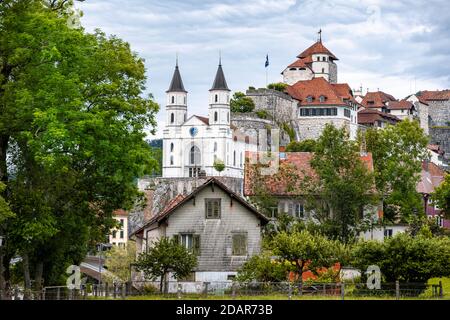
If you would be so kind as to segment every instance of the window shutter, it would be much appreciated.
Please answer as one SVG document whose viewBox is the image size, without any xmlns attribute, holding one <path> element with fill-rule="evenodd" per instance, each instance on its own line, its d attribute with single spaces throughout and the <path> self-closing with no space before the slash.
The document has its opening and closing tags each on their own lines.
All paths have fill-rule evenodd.
<svg viewBox="0 0 450 320">
<path fill-rule="evenodd" d="M 193 253 L 196 255 L 200 255 L 200 235 L 193 235 Z"/>
<path fill-rule="evenodd" d="M 174 241 L 178 244 L 180 244 L 180 236 L 177 234 L 173 236 Z"/>
</svg>

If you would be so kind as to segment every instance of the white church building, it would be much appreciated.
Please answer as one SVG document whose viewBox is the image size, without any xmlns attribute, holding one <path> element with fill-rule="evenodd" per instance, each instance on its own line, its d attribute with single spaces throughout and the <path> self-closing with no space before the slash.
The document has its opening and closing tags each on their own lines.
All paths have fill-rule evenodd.
<svg viewBox="0 0 450 320">
<path fill-rule="evenodd" d="M 209 91 L 209 105 L 207 117 L 193 115 L 188 117 L 187 96 L 188 92 L 185 90 L 177 62 L 170 86 L 167 92 L 167 103 L 166 107 L 167 117 L 166 127 L 163 131 L 163 178 L 196 177 L 200 175 L 213 176 L 222 176 L 243 178 L 245 158 L 245 151 L 257 151 L 257 145 L 253 143 L 251 138 L 240 133 L 230 122 L 230 91 L 225 78 L 220 60 L 213 86 Z M 219 172 L 213 167 L 216 160 L 224 162 L 225 167 L 223 171 Z"/>
</svg>

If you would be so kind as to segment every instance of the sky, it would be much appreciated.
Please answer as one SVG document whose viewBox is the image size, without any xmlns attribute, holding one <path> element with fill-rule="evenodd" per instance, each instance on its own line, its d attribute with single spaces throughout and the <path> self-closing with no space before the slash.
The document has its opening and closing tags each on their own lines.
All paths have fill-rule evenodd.
<svg viewBox="0 0 450 320">
<path fill-rule="evenodd" d="M 152 94 L 159 106 L 157 135 L 151 138 L 160 138 L 166 117 L 165 108 L 166 94 L 174 69 L 177 53 L 182 78 L 188 94 L 188 114 L 207 115 L 209 90 L 214 80 L 220 53 L 227 83 L 232 92 L 245 91 L 249 86 L 262 87 L 266 86 L 266 70 L 269 83 L 282 81 L 281 71 L 296 59 L 298 54 L 318 40 L 318 30 L 322 29 L 322 42 L 338 59 L 338 83 L 347 83 L 353 88 L 363 87 L 363 92 L 381 90 L 391 94 L 400 99 L 419 90 L 433 90 L 450 88 L 450 0 L 420 0 L 404 1 L 382 0 L 263 0 L 221 1 L 199 0 L 176 1 L 134 0 L 86 0 L 75 5 L 83 12 L 81 23 L 88 33 L 98 28 L 110 35 L 115 35 L 130 43 L 131 49 L 145 60 L 147 76 L 146 94 Z M 267 53 L 269 57 L 269 68 L 264 67 Z"/>
</svg>

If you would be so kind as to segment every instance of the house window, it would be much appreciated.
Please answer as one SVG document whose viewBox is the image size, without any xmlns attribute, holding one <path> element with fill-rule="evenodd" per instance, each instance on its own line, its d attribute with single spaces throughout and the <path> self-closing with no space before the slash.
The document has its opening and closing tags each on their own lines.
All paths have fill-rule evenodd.
<svg viewBox="0 0 450 320">
<path fill-rule="evenodd" d="M 189 168 L 189 177 L 198 177 L 200 173 L 200 168 Z"/>
<path fill-rule="evenodd" d="M 384 229 L 384 238 L 391 238 L 393 234 L 393 229 Z"/>
<path fill-rule="evenodd" d="M 172 153 L 174 149 L 174 145 L 172 142 L 170 145 L 170 150 Z"/>
<path fill-rule="evenodd" d="M 218 102 L 218 96 L 219 95 L 215 94 L 215 102 Z"/>
<path fill-rule="evenodd" d="M 322 69 L 322 73 L 325 73 L 325 69 L 323 67 Z"/>
<path fill-rule="evenodd" d="M 248 144 L 249 144 L 249 136 L 245 136 L 245 143 Z"/>
<path fill-rule="evenodd" d="M 298 203 L 296 204 L 295 205 L 295 209 L 294 213 L 295 217 L 300 218 L 304 218 L 304 208 L 303 204 Z"/>
<path fill-rule="evenodd" d="M 220 198 L 218 199 L 205 199 L 205 214 L 207 219 L 220 219 L 221 217 L 221 200 Z"/>
<path fill-rule="evenodd" d="M 214 121 L 217 122 L 218 120 L 218 115 L 217 110 L 214 114 Z"/>
<path fill-rule="evenodd" d="M 120 239 L 124 239 L 124 232 L 122 229 L 120 232 Z"/>
<path fill-rule="evenodd" d="M 115 229 L 112 234 L 112 238 L 116 238 L 117 234 L 117 232 Z"/>
<path fill-rule="evenodd" d="M 175 102 L 175 98 L 173 95 L 171 98 L 171 103 L 174 104 Z"/>
<path fill-rule="evenodd" d="M 200 235 L 196 235 L 191 233 L 180 233 L 182 234 L 174 235 L 174 237 L 175 241 L 180 244 L 188 250 L 193 253 L 197 255 L 201 254 L 200 253 Z"/>
<path fill-rule="evenodd" d="M 174 113 L 171 113 L 171 117 L 170 122 L 173 123 L 174 123 Z"/>
<path fill-rule="evenodd" d="M 350 118 L 351 116 L 351 111 L 350 110 L 345 108 L 344 111 L 344 116 Z"/>
<path fill-rule="evenodd" d="M 232 255 L 237 256 L 245 256 L 247 253 L 247 234 L 240 233 L 238 234 L 233 234 L 232 237 Z"/>
</svg>

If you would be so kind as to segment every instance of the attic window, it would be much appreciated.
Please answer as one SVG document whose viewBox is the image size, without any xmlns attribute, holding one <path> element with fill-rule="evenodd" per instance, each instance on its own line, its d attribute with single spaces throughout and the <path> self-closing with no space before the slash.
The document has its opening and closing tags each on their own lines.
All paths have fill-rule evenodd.
<svg viewBox="0 0 450 320">
<path fill-rule="evenodd" d="M 314 98 L 314 97 L 310 95 L 311 96 L 307 96 L 306 101 L 309 102 L 313 102 Z"/>
<path fill-rule="evenodd" d="M 294 71 L 298 69 L 295 68 L 291 68 L 288 70 Z"/>
<path fill-rule="evenodd" d="M 374 105 L 374 101 L 367 101 L 367 104 L 370 105 Z"/>
<path fill-rule="evenodd" d="M 322 95 L 319 97 L 319 101 L 321 102 L 325 102 L 327 98 L 325 98 L 327 97 Z"/>
<path fill-rule="evenodd" d="M 305 68 L 299 68 L 298 70 L 302 71 L 307 69 Z"/>
</svg>

